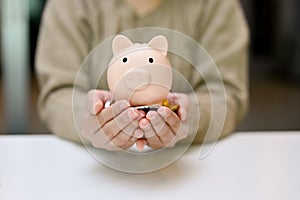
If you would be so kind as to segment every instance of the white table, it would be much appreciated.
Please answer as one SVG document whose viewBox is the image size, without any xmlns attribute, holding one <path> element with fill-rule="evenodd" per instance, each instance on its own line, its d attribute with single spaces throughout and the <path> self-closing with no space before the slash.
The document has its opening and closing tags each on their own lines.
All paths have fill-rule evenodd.
<svg viewBox="0 0 300 200">
<path fill-rule="evenodd" d="M 126 199 L 130 200 L 137 199 L 195 199 L 199 200 L 222 199 L 254 200 L 259 199 L 265 200 L 300 199 L 300 132 L 250 133 L 238 133 L 218 143 L 216 147 L 210 155 L 203 160 L 198 159 L 199 147 L 194 146 L 178 161 L 172 165 L 159 171 L 146 174 L 128 174 L 116 171 L 103 166 L 90 156 L 83 147 L 50 135 L 36 136 L 0 136 L 0 200 L 13 200 L 68 199 L 72 200 L 83 199 L 91 200 L 96 199 Z"/>
</svg>

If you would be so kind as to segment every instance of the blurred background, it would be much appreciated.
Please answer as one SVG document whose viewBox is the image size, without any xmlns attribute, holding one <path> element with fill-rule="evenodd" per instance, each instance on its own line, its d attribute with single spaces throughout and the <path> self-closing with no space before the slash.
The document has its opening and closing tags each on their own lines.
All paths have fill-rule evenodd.
<svg viewBox="0 0 300 200">
<path fill-rule="evenodd" d="M 250 109 L 247 116 L 238 128 L 239 131 L 300 130 L 300 26 L 299 22 L 300 16 L 300 0 L 240 0 L 251 32 L 250 79 Z M 15 134 L 22 133 L 39 134 L 48 132 L 38 118 L 36 104 L 39 91 L 34 73 L 34 60 L 35 50 L 41 15 L 45 4 L 46 0 L 0 0 L 0 85 L 0 134 Z"/>
</svg>

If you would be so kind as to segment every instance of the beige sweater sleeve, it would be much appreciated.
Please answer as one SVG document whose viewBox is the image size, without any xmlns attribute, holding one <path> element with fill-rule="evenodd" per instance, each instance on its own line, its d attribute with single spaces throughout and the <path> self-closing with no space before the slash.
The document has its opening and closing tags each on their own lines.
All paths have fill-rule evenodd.
<svg viewBox="0 0 300 200">
<path fill-rule="evenodd" d="M 226 136 L 233 132 L 246 113 L 248 106 L 248 43 L 249 39 L 248 30 L 241 8 L 237 0 L 230 0 L 226 1 L 218 0 L 209 0 L 203 9 L 205 12 L 199 20 L 199 29 L 198 42 L 202 45 L 212 58 L 216 65 L 222 77 L 225 88 L 226 96 L 225 100 L 226 110 L 225 120 L 221 131 L 213 130 L 223 121 L 219 118 L 223 103 L 222 97 L 218 98 L 221 93 L 222 87 L 216 87 L 211 94 L 220 102 L 213 107 L 217 116 L 212 118 L 211 96 L 203 81 L 199 81 L 198 85 L 196 88 L 198 100 L 197 103 L 200 107 L 201 114 L 200 119 L 199 130 L 195 140 L 201 143 L 206 135 L 207 137 L 205 141 L 213 141 Z M 207 133 L 208 125 L 211 125 L 211 131 Z M 205 84 L 216 84 L 212 81 Z"/>
<path fill-rule="evenodd" d="M 82 4 L 80 0 L 49 0 L 44 12 L 42 25 L 37 49 L 36 66 L 36 72 L 41 90 L 38 105 L 39 113 L 42 119 L 50 130 L 52 132 L 64 138 L 76 141 L 80 141 L 74 126 L 72 107 L 72 94 L 73 86 L 76 74 L 82 62 L 87 55 L 89 50 L 90 40 L 89 32 L 90 28 L 86 20 L 86 7 Z M 83 84 L 80 86 L 83 92 L 88 89 L 88 85 Z M 82 76 L 82 83 L 88 83 L 88 77 Z M 85 101 L 84 92 L 80 98 Z"/>
</svg>

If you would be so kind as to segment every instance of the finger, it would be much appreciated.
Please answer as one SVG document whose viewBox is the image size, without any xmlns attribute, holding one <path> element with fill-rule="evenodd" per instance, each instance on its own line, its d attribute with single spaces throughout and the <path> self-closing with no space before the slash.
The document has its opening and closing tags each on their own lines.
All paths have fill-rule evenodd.
<svg viewBox="0 0 300 200">
<path fill-rule="evenodd" d="M 138 128 L 136 128 L 133 133 L 132 137 L 130 139 L 129 143 L 130 143 L 134 144 L 137 140 L 144 137 L 144 131 L 142 129 Z"/>
<path fill-rule="evenodd" d="M 156 133 L 158 133 L 162 130 L 165 125 L 165 121 L 160 117 L 156 111 L 149 111 L 146 116 L 146 118 L 150 121 L 153 128 Z"/>
<path fill-rule="evenodd" d="M 100 130 L 96 132 L 93 136 L 91 140 L 92 145 L 96 148 L 99 148 L 104 149 L 110 151 L 117 151 L 122 149 L 116 145 L 113 144 L 109 142 L 107 138 L 101 129 Z"/>
<path fill-rule="evenodd" d="M 122 149 L 125 149 L 131 146 L 133 143 L 130 142 L 130 140 L 131 136 L 127 134 L 122 131 L 116 135 L 109 143 L 110 143 L 115 146 Z"/>
<path fill-rule="evenodd" d="M 140 120 L 139 123 L 139 127 L 143 132 L 145 136 L 145 137 L 149 138 L 157 135 L 156 134 L 156 133 L 154 129 L 153 129 L 149 120 L 145 118 L 144 118 Z"/>
<path fill-rule="evenodd" d="M 138 111 L 139 112 L 139 116 L 134 120 L 126 127 L 125 127 L 123 131 L 131 136 L 138 138 L 144 137 L 143 136 L 144 134 L 142 130 L 140 129 L 136 130 L 139 126 L 139 122 L 144 116 L 144 112 Z M 135 134 L 132 134 L 133 133 Z"/>
<path fill-rule="evenodd" d="M 119 115 L 123 112 L 130 107 L 130 105 L 128 101 L 122 100 L 117 102 L 105 109 L 100 112 L 97 116 L 98 123 L 100 124 L 100 127 L 102 127 L 107 123 Z"/>
<path fill-rule="evenodd" d="M 141 119 L 146 116 L 146 113 L 142 110 L 138 110 L 141 117 L 142 118 L 138 118 Z"/>
<path fill-rule="evenodd" d="M 166 107 L 163 106 L 159 108 L 158 111 L 157 111 L 160 116 L 169 126 L 175 134 L 176 134 L 181 124 L 181 121 L 179 117 L 173 111 Z"/>
<path fill-rule="evenodd" d="M 162 132 L 157 133 L 157 135 L 160 139 L 162 141 L 163 145 L 167 147 L 168 146 L 172 146 L 171 143 L 174 139 L 175 141 L 176 136 L 175 135 L 169 126 L 166 125 L 161 131 Z"/>
<path fill-rule="evenodd" d="M 108 100 L 112 99 L 112 95 L 111 93 L 107 91 L 99 90 L 93 89 L 95 90 L 90 90 L 87 95 L 87 107 L 89 112 L 94 115 L 98 114 L 103 108 L 104 104 L 104 102 L 108 101 Z"/>
<path fill-rule="evenodd" d="M 175 138 L 175 134 L 174 134 L 172 129 L 167 125 L 165 121 L 157 112 L 152 112 L 151 114 L 150 112 L 147 114 L 147 118 L 149 118 L 150 121 L 153 128 L 164 145 L 164 146 L 168 146 L 171 141 Z M 150 113 L 149 117 L 148 115 Z"/>
<path fill-rule="evenodd" d="M 178 97 L 176 93 L 168 93 L 167 97 L 166 97 L 169 102 L 172 103 L 177 103 L 178 105 Z"/>
<path fill-rule="evenodd" d="M 185 121 L 187 118 L 187 114 L 186 109 L 185 109 L 181 107 L 180 107 L 178 111 L 178 115 L 182 121 Z"/>
<path fill-rule="evenodd" d="M 182 125 L 181 125 L 179 130 L 178 131 L 176 135 L 177 141 L 184 139 L 188 136 L 188 132 L 189 128 L 188 123 L 182 123 Z"/>
<path fill-rule="evenodd" d="M 149 146 L 153 148 L 158 149 L 164 146 L 162 142 L 155 132 L 150 123 L 147 119 L 143 118 L 145 119 L 140 120 L 139 127 L 143 130 L 145 138 L 146 139 Z"/>
<path fill-rule="evenodd" d="M 97 148 L 104 148 L 109 141 L 107 137 L 105 136 L 104 132 L 100 129 L 94 134 L 93 134 L 90 141 L 91 141 L 93 146 Z"/>
<path fill-rule="evenodd" d="M 115 145 L 120 148 L 124 149 L 128 149 L 130 147 L 138 140 L 140 140 L 141 137 L 144 136 L 144 133 L 141 129 L 137 128 L 133 131 L 131 132 L 132 134 L 125 133 L 124 131 L 126 128 L 122 131 L 112 139 L 110 143 L 114 144 Z M 136 137 L 137 136 L 139 137 Z"/>
<path fill-rule="evenodd" d="M 136 140 L 140 138 L 144 137 L 144 133 L 139 127 L 138 129 L 138 121 L 136 120 L 133 121 L 137 123 L 131 123 L 126 127 L 117 135 L 114 137 L 118 137 L 120 133 L 125 134 L 128 136 L 128 137 L 125 142 L 121 145 L 117 144 L 117 146 L 119 146 L 123 148 L 128 148 L 133 145 Z"/>
<path fill-rule="evenodd" d="M 189 98 L 186 94 L 178 93 L 170 93 L 167 95 L 167 99 L 168 99 L 170 103 L 175 104 L 181 105 L 179 106 L 183 108 L 186 110 L 188 109 L 190 103 L 190 99 Z"/>
<path fill-rule="evenodd" d="M 117 116 L 117 117 L 110 121 L 105 124 L 102 128 L 103 131 L 106 136 L 107 136 L 108 140 L 110 140 L 114 137 L 126 127 L 130 124 L 132 123 L 132 121 L 136 119 L 139 115 L 138 111 L 136 109 L 132 108 L 129 108 L 123 112 Z"/>
<path fill-rule="evenodd" d="M 164 142 L 168 142 L 169 141 L 166 140 L 170 140 L 167 145 L 169 147 L 174 147 L 177 142 L 178 141 L 183 139 L 187 137 L 188 131 L 188 126 L 186 122 L 181 121 L 179 117 L 167 107 L 160 107 L 158 110 L 159 115 L 164 119 L 172 131 L 175 135 L 171 141 L 170 138 L 163 139 L 164 136 L 159 135 L 159 136 Z M 171 137 L 170 134 L 169 137 Z"/>
<path fill-rule="evenodd" d="M 133 137 L 137 139 L 139 138 L 143 138 L 144 136 L 144 131 L 142 129 L 138 128 L 136 128 L 134 132 Z"/>
</svg>

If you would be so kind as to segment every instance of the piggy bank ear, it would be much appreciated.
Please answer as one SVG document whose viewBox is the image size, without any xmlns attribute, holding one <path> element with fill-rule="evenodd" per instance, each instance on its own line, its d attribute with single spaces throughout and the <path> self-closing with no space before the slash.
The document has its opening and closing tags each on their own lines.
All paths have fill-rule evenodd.
<svg viewBox="0 0 300 200">
<path fill-rule="evenodd" d="M 123 35 L 118 35 L 113 39 L 112 46 L 112 50 L 114 55 L 118 54 L 119 52 L 128 47 L 132 45 L 133 44 L 130 40 L 130 39 Z"/>
<path fill-rule="evenodd" d="M 166 56 L 168 51 L 168 42 L 166 37 L 162 35 L 157 35 L 159 36 L 156 36 L 152 39 L 151 40 L 148 44 L 148 46 L 153 48 L 161 50 L 162 54 Z"/>
</svg>

